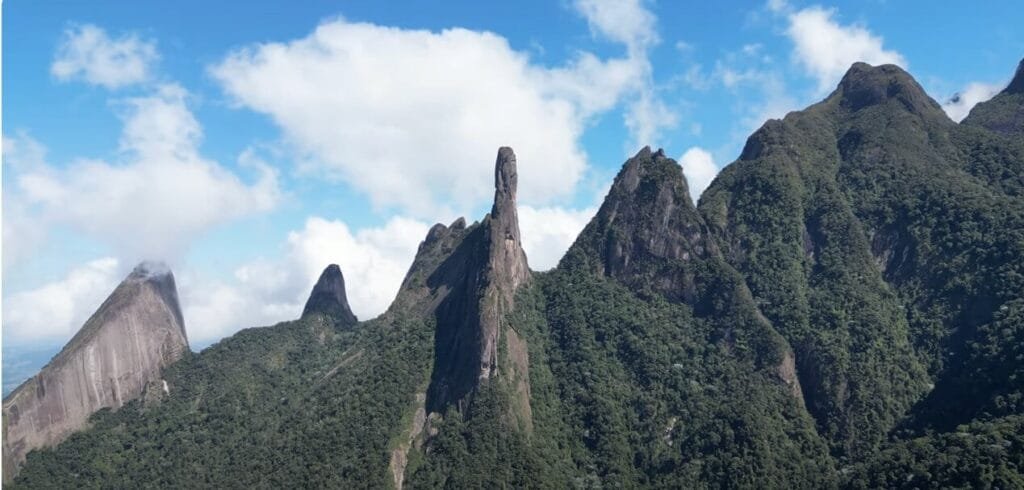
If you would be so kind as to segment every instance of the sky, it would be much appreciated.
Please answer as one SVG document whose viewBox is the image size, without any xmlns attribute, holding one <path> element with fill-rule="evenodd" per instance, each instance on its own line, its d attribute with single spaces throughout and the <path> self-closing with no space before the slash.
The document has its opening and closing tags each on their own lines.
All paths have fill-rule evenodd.
<svg viewBox="0 0 1024 490">
<path fill-rule="evenodd" d="M 519 161 L 519 209 L 524 247 L 533 270 L 552 268 L 596 210 L 622 162 L 647 144 L 679 161 L 695 200 L 722 167 L 735 159 L 748 135 L 769 120 L 827 97 L 853 61 L 904 66 L 955 121 L 1005 86 L 1024 53 L 1024 5 L 1017 0 L 978 2 L 885 1 L 829 2 L 681 2 L 575 0 L 507 2 L 248 1 L 104 2 L 6 0 L 2 5 L 2 323 L 4 391 L 34 372 L 69 339 L 135 264 L 146 259 L 166 261 L 175 273 L 190 342 L 195 351 L 239 330 L 296 318 L 318 274 L 331 262 L 342 266 L 353 311 L 363 320 L 383 312 L 392 300 L 418 246 L 432 223 L 483 217 L 493 195 L 493 165 L 498 146 L 513 146 Z"/>
</svg>

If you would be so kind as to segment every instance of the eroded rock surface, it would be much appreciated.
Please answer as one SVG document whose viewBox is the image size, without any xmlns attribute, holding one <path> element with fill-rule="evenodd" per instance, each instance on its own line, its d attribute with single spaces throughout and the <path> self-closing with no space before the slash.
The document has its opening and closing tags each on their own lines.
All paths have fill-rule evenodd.
<svg viewBox="0 0 1024 490">
<path fill-rule="evenodd" d="M 30 450 L 55 445 L 86 425 L 90 415 L 102 408 L 117 408 L 142 395 L 150 383 L 156 382 L 163 391 L 166 386 L 161 379 L 162 369 L 180 358 L 189 348 L 173 276 L 164 264 L 142 263 L 119 285 L 58 355 L 37 374 L 13 391 L 3 402 L 3 471 L 5 481 L 11 481 Z"/>
</svg>

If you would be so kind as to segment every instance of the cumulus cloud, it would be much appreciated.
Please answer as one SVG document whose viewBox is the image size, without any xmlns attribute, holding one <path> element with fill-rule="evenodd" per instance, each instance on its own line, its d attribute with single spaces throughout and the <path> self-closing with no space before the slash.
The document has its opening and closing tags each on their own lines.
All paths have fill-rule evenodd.
<svg viewBox="0 0 1024 490">
<path fill-rule="evenodd" d="M 239 266 L 230 280 L 211 280 L 199 274 L 186 274 L 182 280 L 182 300 L 189 336 L 198 345 L 203 345 L 246 327 L 266 325 L 298 317 L 313 285 L 325 267 L 333 262 L 339 265 L 345 278 L 348 298 L 354 313 L 363 320 L 372 318 L 383 312 L 391 303 L 410 265 L 419 244 L 429 229 L 426 223 L 403 217 L 394 217 L 380 227 L 353 231 L 342 221 L 311 217 L 300 230 L 290 232 L 285 243 L 286 253 L 282 258 L 257 260 Z"/>
<path fill-rule="evenodd" d="M 4 341 L 21 342 L 26 341 L 67 340 L 74 334 L 112 291 L 122 278 L 118 260 L 112 256 L 91 261 L 69 271 L 64 278 L 37 288 L 17 293 L 6 298 L 4 302 Z"/>
<path fill-rule="evenodd" d="M 979 82 L 972 82 L 944 103 L 942 107 L 949 117 L 953 120 L 959 122 L 965 118 L 976 104 L 987 101 L 996 95 L 1004 88 L 1006 84 L 991 84 Z"/>
<path fill-rule="evenodd" d="M 905 68 L 908 64 L 901 53 L 883 48 L 883 37 L 874 34 L 862 25 L 842 25 L 835 18 L 836 10 L 815 6 L 786 14 L 788 25 L 786 33 L 794 44 L 795 49 L 794 56 L 797 62 L 812 76 L 818 80 L 818 90 L 822 92 L 832 89 L 854 62 L 862 61 L 872 65 L 885 64 L 895 64 Z M 785 10 L 788 5 L 784 2 L 770 2 L 768 6 L 777 11 Z"/>
<path fill-rule="evenodd" d="M 109 89 L 114 89 L 146 81 L 151 78 L 152 65 L 159 59 L 154 42 L 142 40 L 136 34 L 127 34 L 113 39 L 102 29 L 94 25 L 88 24 L 73 27 L 67 29 L 58 47 L 56 56 L 51 65 L 51 74 L 60 81 L 80 80 Z"/>
<path fill-rule="evenodd" d="M 711 153 L 699 147 L 692 147 L 683 154 L 679 162 L 688 183 L 690 193 L 692 200 L 696 203 L 705 189 L 709 186 L 719 171 L 719 167 L 715 163 Z"/>
<path fill-rule="evenodd" d="M 589 119 L 617 105 L 628 94 L 636 94 L 653 112 L 634 111 L 631 126 L 646 139 L 665 123 L 667 110 L 651 101 L 653 94 L 648 86 L 650 68 L 642 49 L 653 41 L 649 28 L 654 18 L 636 2 L 620 7 L 605 2 L 579 2 L 595 33 L 627 46 L 625 57 L 602 59 L 589 53 L 579 53 L 564 66 L 546 67 L 531 63 L 528 53 L 512 50 L 507 40 L 495 34 L 455 28 L 441 31 L 409 30 L 336 19 L 321 24 L 310 35 L 293 41 L 259 44 L 237 50 L 209 69 L 230 97 L 240 105 L 271 116 L 296 152 L 364 192 L 378 208 L 396 207 L 404 213 L 427 218 L 466 212 L 489 198 L 493 154 L 500 145 L 514 147 L 520 162 L 521 200 L 541 205 L 571 195 L 587 164 L 579 140 Z M 609 20 L 608 9 L 628 11 L 630 23 L 619 27 Z"/>
<path fill-rule="evenodd" d="M 12 176 L 14 191 L 10 199 L 18 206 L 32 210 L 31 219 L 41 223 L 66 225 L 111 246 L 121 258 L 131 262 L 148 257 L 171 259 L 181 253 L 195 237 L 214 226 L 240 217 L 272 208 L 280 196 L 275 172 L 269 167 L 251 159 L 242 159 L 259 175 L 254 183 L 247 183 L 221 165 L 200 155 L 201 127 L 186 106 L 186 92 L 178 85 L 163 85 L 152 94 L 121 101 L 124 126 L 120 143 L 122 161 L 78 160 L 64 166 L 36 165 L 17 169 Z M 20 247 L 21 236 L 4 234 L 4 246 Z"/>
<path fill-rule="evenodd" d="M 522 242 L 531 269 L 539 271 L 547 270 L 556 266 L 561 258 L 596 212 L 596 208 L 577 210 L 554 207 L 538 208 L 527 206 L 520 206 L 518 210 Z"/>
</svg>

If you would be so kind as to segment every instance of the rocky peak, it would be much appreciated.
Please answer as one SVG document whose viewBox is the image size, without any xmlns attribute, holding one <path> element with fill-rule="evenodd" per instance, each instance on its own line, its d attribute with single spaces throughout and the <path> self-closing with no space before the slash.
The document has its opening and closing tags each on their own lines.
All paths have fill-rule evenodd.
<svg viewBox="0 0 1024 490">
<path fill-rule="evenodd" d="M 599 273 L 640 289 L 652 289 L 673 300 L 689 302 L 694 296 L 693 276 L 688 270 L 690 261 L 706 258 L 716 250 L 703 220 L 693 205 L 681 167 L 660 150 L 653 152 L 646 146 L 625 163 L 598 212 L 580 235 L 567 256 L 570 261 L 583 257 Z M 564 259 L 562 267 L 571 267 Z"/>
<path fill-rule="evenodd" d="M 919 115 L 935 115 L 942 114 L 941 106 L 927 95 L 924 90 L 911 75 L 898 66 L 889 64 L 875 67 L 861 61 L 853 64 L 841 80 L 837 89 L 829 99 L 838 98 L 839 104 L 850 111 L 855 112 L 865 108 L 884 104 L 893 101 L 902 105 L 907 111 Z"/>
<path fill-rule="evenodd" d="M 525 253 L 522 249 L 516 204 L 517 178 L 517 164 L 515 155 L 510 147 L 501 147 L 498 152 L 495 168 L 495 194 L 490 216 L 486 219 L 491 239 L 490 249 L 491 256 L 490 267 L 495 279 L 503 282 L 501 289 L 512 292 L 528 278 L 529 272 Z"/>
<path fill-rule="evenodd" d="M 55 358 L 39 372 L 12 392 L 3 402 L 3 474 L 6 481 L 14 476 L 30 450 L 53 445 L 86 426 L 90 414 L 102 408 L 119 408 L 125 403 L 141 396 L 148 384 L 161 379 L 162 370 L 185 354 L 189 349 L 173 274 L 166 265 L 156 262 L 142 262 L 124 279 Z"/>
<path fill-rule="evenodd" d="M 509 147 L 499 149 L 495 165 L 495 193 L 491 213 L 480 222 L 467 228 L 461 219 L 447 228 L 437 224 L 422 245 L 398 300 L 409 305 L 413 297 L 421 309 L 427 305 L 436 317 L 435 360 L 426 405 L 429 412 L 442 412 L 449 404 L 463 408 L 480 385 L 498 377 L 512 386 L 514 391 L 522 394 L 515 412 L 517 419 L 530 426 L 528 363 L 525 342 L 507 322 L 507 314 L 512 311 L 516 290 L 530 280 L 530 272 L 521 243 L 516 206 L 517 174 L 516 157 Z M 499 360 L 498 351 L 504 341 L 508 360 Z"/>
<path fill-rule="evenodd" d="M 340 268 L 337 264 L 330 264 L 321 274 L 306 303 L 302 314 L 303 318 L 313 315 L 321 315 L 332 318 L 340 325 L 354 325 L 359 322 L 357 318 L 352 312 L 347 301 L 344 277 Z"/>
</svg>

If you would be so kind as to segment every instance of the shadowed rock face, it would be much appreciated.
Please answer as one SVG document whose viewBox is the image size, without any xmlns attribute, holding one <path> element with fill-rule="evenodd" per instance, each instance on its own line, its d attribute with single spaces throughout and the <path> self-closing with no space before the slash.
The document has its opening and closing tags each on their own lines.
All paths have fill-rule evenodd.
<svg viewBox="0 0 1024 490">
<path fill-rule="evenodd" d="M 491 212 L 480 222 L 467 226 L 462 217 L 449 226 L 435 225 L 424 240 L 395 300 L 387 315 L 396 315 L 408 313 L 432 315 L 436 320 L 434 364 L 425 404 L 427 411 L 442 413 L 449 404 L 464 409 L 472 393 L 484 383 L 499 377 L 508 383 L 515 395 L 514 417 L 526 427 L 530 426 L 527 345 L 505 318 L 512 311 L 516 290 L 529 281 L 530 273 L 526 257 L 521 245 L 516 206 L 517 172 L 515 155 L 509 147 L 499 149 L 495 169 L 495 196 Z M 505 341 L 507 359 L 499 359 L 499 346 Z"/>
<path fill-rule="evenodd" d="M 164 264 L 142 263 L 119 285 L 58 355 L 37 374 L 12 392 L 3 403 L 3 469 L 5 481 L 11 481 L 30 450 L 54 445 L 85 426 L 90 415 L 101 408 L 119 408 L 125 403 L 142 395 L 147 384 L 160 379 L 162 369 L 177 360 L 189 349 L 173 276 Z"/>
<path fill-rule="evenodd" d="M 307 317 L 311 315 L 321 315 L 333 318 L 340 325 L 350 326 L 358 323 L 357 317 L 352 313 L 347 300 L 344 278 L 339 266 L 331 263 L 322 273 L 312 291 L 302 313 L 302 317 Z"/>
</svg>

